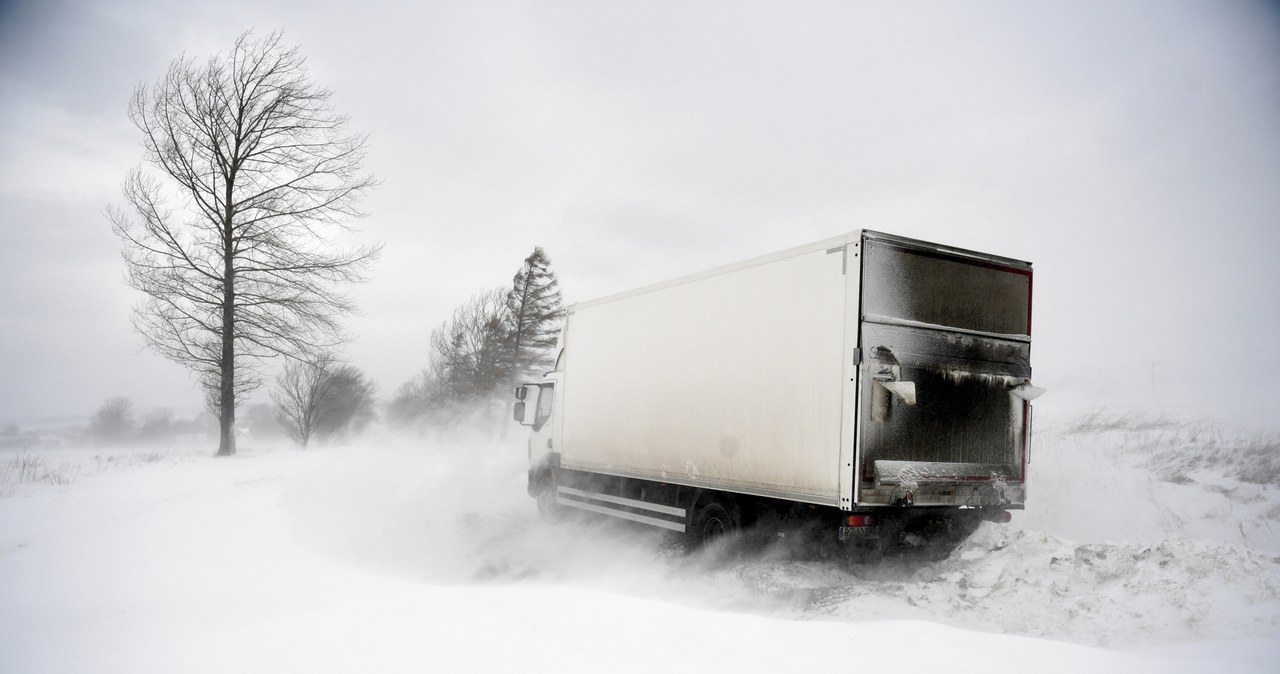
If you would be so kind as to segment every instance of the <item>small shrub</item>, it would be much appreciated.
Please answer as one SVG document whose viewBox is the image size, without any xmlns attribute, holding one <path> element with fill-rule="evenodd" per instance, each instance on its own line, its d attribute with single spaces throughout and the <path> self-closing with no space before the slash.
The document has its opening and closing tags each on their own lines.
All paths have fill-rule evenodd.
<svg viewBox="0 0 1280 674">
<path fill-rule="evenodd" d="M 49 465 L 43 455 L 22 452 L 0 463 L 0 495 L 11 495 L 19 484 L 43 483 L 61 486 L 71 484 L 79 473 L 77 467 L 57 467 Z"/>
<path fill-rule="evenodd" d="M 1129 415 L 1099 411 L 1084 416 L 1066 427 L 1065 434 L 1106 435 L 1105 443 L 1114 447 L 1117 454 L 1129 457 L 1129 461 L 1148 466 L 1162 480 L 1177 484 L 1186 484 L 1193 481 L 1191 475 L 1197 471 L 1210 470 L 1217 475 L 1259 485 L 1280 485 L 1280 434 L 1264 434 L 1235 431 L 1221 424 L 1207 421 L 1179 423 L 1162 416 Z"/>
</svg>

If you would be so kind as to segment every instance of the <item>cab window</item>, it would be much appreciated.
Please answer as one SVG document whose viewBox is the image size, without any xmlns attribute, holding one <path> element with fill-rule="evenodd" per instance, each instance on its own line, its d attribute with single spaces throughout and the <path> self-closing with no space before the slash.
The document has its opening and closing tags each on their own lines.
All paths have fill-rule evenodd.
<svg viewBox="0 0 1280 674">
<path fill-rule="evenodd" d="M 554 397 L 554 385 L 543 385 L 539 387 L 539 391 L 533 428 L 538 431 L 551 416 Z"/>
</svg>

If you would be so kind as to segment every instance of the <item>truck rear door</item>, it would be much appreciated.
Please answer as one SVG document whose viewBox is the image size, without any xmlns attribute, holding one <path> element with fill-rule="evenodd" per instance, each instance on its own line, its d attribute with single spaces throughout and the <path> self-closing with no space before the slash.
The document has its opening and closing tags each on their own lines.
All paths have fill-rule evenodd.
<svg viewBox="0 0 1280 674">
<path fill-rule="evenodd" d="M 860 306 L 859 347 L 861 356 L 858 434 L 858 502 L 862 504 L 975 505 L 1017 507 L 1025 500 L 1024 479 L 1030 420 L 1026 391 L 1029 384 L 1032 271 L 1029 263 L 869 232 L 864 235 Z"/>
</svg>

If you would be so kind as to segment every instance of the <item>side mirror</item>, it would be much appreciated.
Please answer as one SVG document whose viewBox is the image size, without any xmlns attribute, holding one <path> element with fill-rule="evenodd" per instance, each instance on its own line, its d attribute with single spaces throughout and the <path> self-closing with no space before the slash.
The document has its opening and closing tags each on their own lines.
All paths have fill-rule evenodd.
<svg viewBox="0 0 1280 674">
<path fill-rule="evenodd" d="M 517 400 L 521 401 L 525 400 L 526 396 L 526 389 L 524 385 L 515 387 L 515 396 Z"/>
<path fill-rule="evenodd" d="M 524 401 L 515 402 L 513 416 L 515 421 L 524 424 L 524 420 L 526 409 L 526 405 Z M 521 389 L 516 389 L 519 391 L 523 391 L 522 387 Z"/>
</svg>

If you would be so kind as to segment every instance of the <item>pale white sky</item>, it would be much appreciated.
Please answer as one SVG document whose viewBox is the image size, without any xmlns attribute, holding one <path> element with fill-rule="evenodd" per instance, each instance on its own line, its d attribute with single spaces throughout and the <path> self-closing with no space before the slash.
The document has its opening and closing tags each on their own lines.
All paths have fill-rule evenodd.
<svg viewBox="0 0 1280 674">
<path fill-rule="evenodd" d="M 1031 260 L 1036 264 L 1034 358 L 1041 410 L 1152 405 L 1191 415 L 1219 415 L 1275 426 L 1280 389 L 1280 273 L 1272 259 L 1280 249 L 1280 10 L 1265 2 L 983 2 L 961 3 L 807 2 L 383 2 L 53 2 L 0 3 L 0 423 L 91 413 L 107 396 L 128 395 L 140 406 L 198 410 L 200 394 L 186 371 L 144 350 L 127 317 L 136 295 L 123 284 L 119 247 L 102 212 L 141 155 L 138 135 L 124 116 L 129 93 L 184 51 L 199 58 L 227 48 L 241 30 L 282 28 L 308 58 L 313 79 L 336 90 L 335 103 L 372 142 L 367 167 L 385 183 L 368 201 L 361 239 L 387 243 L 373 282 L 354 290 L 365 314 L 353 321 L 349 357 L 389 394 L 426 364 L 429 332 L 476 289 L 505 284 L 534 244 L 546 247 L 570 301 L 586 299 L 865 227 Z"/>
</svg>

